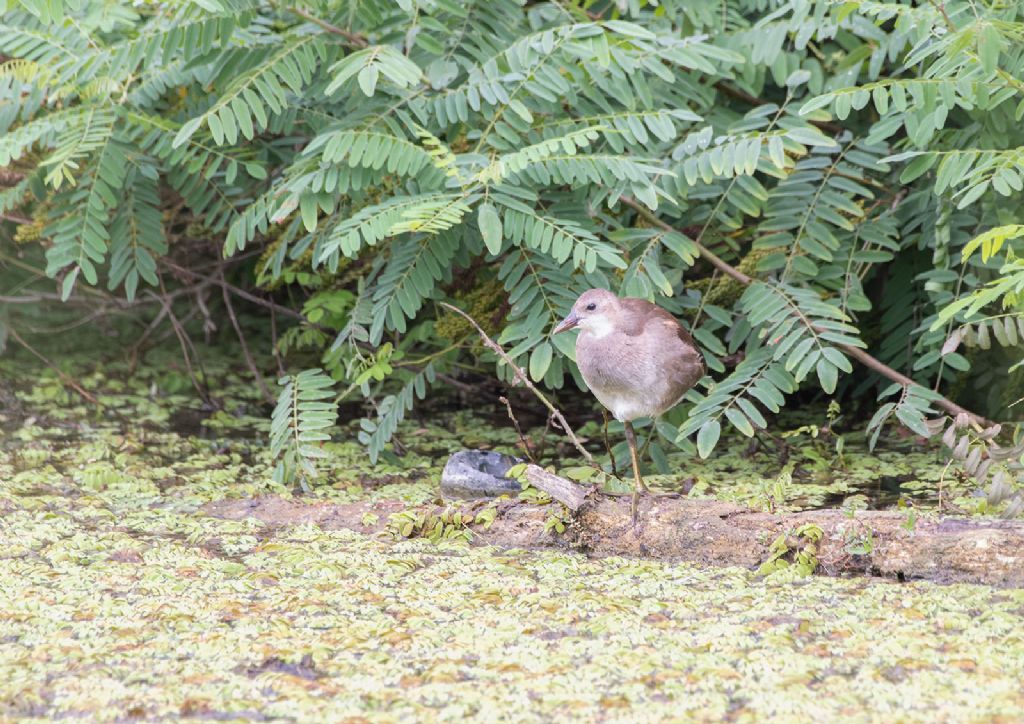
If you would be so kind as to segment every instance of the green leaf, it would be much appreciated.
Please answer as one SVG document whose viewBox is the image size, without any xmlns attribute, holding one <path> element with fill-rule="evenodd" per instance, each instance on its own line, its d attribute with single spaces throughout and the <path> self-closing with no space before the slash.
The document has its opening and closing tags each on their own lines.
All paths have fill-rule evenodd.
<svg viewBox="0 0 1024 724">
<path fill-rule="evenodd" d="M 487 249 L 491 254 L 496 255 L 501 251 L 503 234 L 501 218 L 493 204 L 489 202 L 480 203 L 478 211 L 478 226 Z"/>
<path fill-rule="evenodd" d="M 750 421 L 741 411 L 734 407 L 728 407 L 725 411 L 725 415 L 733 426 L 745 436 L 750 437 L 754 436 L 754 429 Z"/>
<path fill-rule="evenodd" d="M 699 456 L 703 459 L 707 458 L 717 444 L 721 431 L 721 424 L 716 420 L 712 419 L 705 422 L 698 431 L 697 440 L 697 447 Z"/>
<path fill-rule="evenodd" d="M 838 368 L 823 357 L 816 362 L 816 372 L 823 391 L 829 394 L 834 393 L 837 385 L 838 375 Z"/>
<path fill-rule="evenodd" d="M 65 301 L 69 298 L 80 270 L 77 266 L 65 277 L 61 285 L 61 301 Z"/>
<path fill-rule="evenodd" d="M 989 186 L 989 182 L 987 180 L 970 188 L 963 195 L 957 204 L 957 210 L 962 209 L 970 205 L 980 198 L 987 190 Z"/>
<path fill-rule="evenodd" d="M 907 427 L 917 434 L 927 438 L 931 436 L 931 433 L 925 424 L 924 419 L 920 411 L 906 405 L 900 405 L 896 407 L 896 417 Z"/>
<path fill-rule="evenodd" d="M 358 72 L 357 80 L 360 88 L 365 95 L 373 97 L 379 75 L 378 65 L 368 65 Z"/>
<path fill-rule="evenodd" d="M 794 128 L 787 132 L 787 137 L 804 145 L 808 145 L 813 147 L 838 148 L 839 144 L 832 139 L 827 137 L 814 127 L 807 126 Z"/>
<path fill-rule="evenodd" d="M 981 32 L 978 36 L 977 50 L 982 66 L 987 73 L 994 73 L 998 67 L 998 60 L 1002 45 L 1002 38 L 999 32 L 995 26 L 991 24 L 985 24 Z"/>
<path fill-rule="evenodd" d="M 541 381 L 549 368 L 553 357 L 553 350 L 550 342 L 544 341 L 537 345 L 531 353 L 529 365 L 529 373 L 531 378 L 536 382 Z"/>
</svg>

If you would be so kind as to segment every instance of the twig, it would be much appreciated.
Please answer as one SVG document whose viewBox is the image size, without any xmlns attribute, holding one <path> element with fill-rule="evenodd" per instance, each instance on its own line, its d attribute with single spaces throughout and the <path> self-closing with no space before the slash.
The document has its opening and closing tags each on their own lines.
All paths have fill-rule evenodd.
<svg viewBox="0 0 1024 724">
<path fill-rule="evenodd" d="M 955 31 L 956 28 L 948 14 L 945 8 L 945 2 L 937 2 L 934 0 L 929 0 L 929 2 L 935 9 L 939 11 L 943 19 L 947 29 L 951 32 Z"/>
<path fill-rule="evenodd" d="M 270 316 L 272 349 L 279 377 L 283 377 L 286 373 L 285 369 L 278 346 L 278 337 L 276 319 L 276 310 L 270 308 Z"/>
<path fill-rule="evenodd" d="M 472 394 L 477 392 L 477 389 L 472 385 L 468 384 L 448 375 L 441 373 L 436 373 L 438 379 L 440 379 L 447 384 L 460 390 L 465 393 Z"/>
<path fill-rule="evenodd" d="M 194 319 L 198 316 L 198 309 L 192 305 L 185 314 L 178 318 L 180 324 L 184 329 Z M 171 336 L 177 333 L 173 325 L 169 325 L 169 328 L 165 330 L 152 340 L 151 346 L 156 347 Z"/>
<path fill-rule="evenodd" d="M 77 286 L 75 292 L 65 301 L 60 294 L 53 292 L 34 291 L 31 295 L 13 296 L 0 296 L 0 303 L 11 304 L 34 304 L 44 301 L 52 301 L 61 302 L 61 307 L 70 307 L 76 303 L 89 306 L 92 311 L 98 316 L 105 314 L 112 308 L 114 312 L 126 310 L 159 302 L 159 300 L 149 300 L 138 297 L 133 300 L 109 298 L 103 300 L 105 306 L 101 309 L 97 309 L 95 299 L 84 299 L 78 292 Z M 203 281 L 191 286 L 178 288 L 167 293 L 167 299 L 175 299 L 181 296 L 191 295 L 210 285 L 210 282 Z M 96 291 L 88 286 L 81 288 L 86 291 Z"/>
<path fill-rule="evenodd" d="M 296 7 L 288 7 L 289 11 L 299 16 L 329 32 L 343 37 L 355 46 L 361 48 L 365 48 L 369 46 L 367 40 L 358 34 L 348 30 L 341 28 L 314 16 L 306 10 Z"/>
<path fill-rule="evenodd" d="M 593 457 L 580 442 L 562 414 L 529 380 L 524 370 L 516 364 L 505 352 L 501 346 L 492 339 L 472 317 L 460 309 L 444 302 L 440 302 L 441 306 L 463 317 L 474 327 L 487 347 L 493 351 L 510 367 L 516 379 L 534 394 L 550 412 L 553 418 L 563 430 L 577 449 L 588 463 L 595 464 Z"/>
<path fill-rule="evenodd" d="M 535 457 L 538 461 L 542 459 L 546 448 L 547 436 L 550 430 L 552 422 L 552 417 L 550 411 L 546 420 L 544 431 L 542 434 L 539 446 Z"/>
<path fill-rule="evenodd" d="M 160 263 L 175 271 L 189 276 L 227 289 L 237 296 L 253 303 L 278 312 L 286 316 L 304 321 L 306 318 L 301 313 L 268 300 L 263 299 L 214 276 L 207 276 L 185 268 L 163 258 Z"/>
<path fill-rule="evenodd" d="M 139 357 L 142 353 L 143 346 L 153 332 L 158 328 L 160 324 L 167 315 L 167 311 L 165 307 L 161 307 L 160 311 L 150 323 L 130 349 L 129 354 L 129 370 L 134 373 Z"/>
<path fill-rule="evenodd" d="M 36 304 L 42 301 L 61 301 L 60 295 L 56 293 L 36 293 L 32 295 L 16 296 L 4 296 L 0 295 L 0 303 L 7 304 Z"/>
<path fill-rule="evenodd" d="M 223 298 L 228 315 L 239 341 L 248 367 L 256 382 L 265 401 L 272 404 L 274 401 L 274 397 L 268 388 L 255 362 L 238 321 L 232 305 L 229 292 L 226 286 L 222 286 L 222 292 Z"/>
<path fill-rule="evenodd" d="M 11 337 L 20 345 L 44 363 L 46 366 L 55 371 L 64 384 L 70 387 L 78 394 L 86 400 L 94 405 L 101 406 L 101 403 L 90 393 L 43 355 L 26 342 L 12 326 L 8 330 Z"/>
<path fill-rule="evenodd" d="M 938 482 L 938 492 L 937 511 L 940 516 L 942 514 L 943 500 L 943 484 L 946 473 L 953 462 L 953 458 L 950 458 L 947 462 L 943 469 Z"/>
<path fill-rule="evenodd" d="M 602 406 L 603 424 L 603 438 L 606 451 L 608 453 L 611 464 L 612 471 L 612 475 L 617 478 L 619 477 L 617 468 L 617 464 L 614 453 L 610 444 L 608 433 L 609 417 L 608 410 Z"/>
<path fill-rule="evenodd" d="M 860 348 L 844 344 L 836 344 L 838 348 L 870 369 L 891 380 L 905 386 L 918 384 L 913 380 L 890 367 Z M 754 279 L 724 261 L 701 244 L 694 242 L 698 249 L 700 256 L 727 275 L 747 286 L 751 285 Z M 934 403 L 953 415 L 965 414 L 976 424 L 989 428 L 993 422 L 962 407 L 949 399 L 942 397 Z M 662 220 L 631 197 L 625 196 L 619 198 L 627 206 L 634 209 L 642 217 L 649 222 L 667 231 L 677 231 L 674 227 Z M 815 331 L 822 332 L 816 327 L 811 325 Z"/>
<path fill-rule="evenodd" d="M 201 383 L 194 371 L 191 360 L 190 351 L 195 354 L 198 362 L 198 355 L 182 324 L 178 319 L 171 308 L 171 302 L 166 297 L 166 290 L 162 277 L 159 277 L 161 291 L 165 293 L 163 297 L 152 291 L 147 291 L 148 294 L 160 301 L 171 323 L 174 333 L 177 337 L 182 350 L 184 361 L 192 383 L 204 404 L 213 405 L 212 401 L 205 383 Z"/>
<path fill-rule="evenodd" d="M 765 105 L 770 102 L 752 95 L 724 81 L 719 81 L 714 84 L 715 88 L 734 98 L 756 106 Z M 817 127 L 832 133 L 839 133 L 843 130 L 842 126 L 831 122 L 823 121 L 812 121 L 808 122 Z"/>
<path fill-rule="evenodd" d="M 505 405 L 507 412 L 509 418 L 512 422 L 524 451 L 531 463 L 537 462 L 532 452 L 530 443 L 523 434 L 517 419 L 514 414 L 509 401 L 506 397 L 500 395 L 499 400 Z"/>
</svg>

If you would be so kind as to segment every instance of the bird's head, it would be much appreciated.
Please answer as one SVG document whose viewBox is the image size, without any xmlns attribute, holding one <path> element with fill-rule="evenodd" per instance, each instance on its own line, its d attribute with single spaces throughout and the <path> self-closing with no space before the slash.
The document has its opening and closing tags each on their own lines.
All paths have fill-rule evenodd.
<svg viewBox="0 0 1024 724">
<path fill-rule="evenodd" d="M 600 289 L 590 289 L 582 294 L 574 304 L 569 314 L 553 329 L 552 334 L 557 334 L 577 327 L 598 337 L 602 337 L 611 332 L 614 327 L 614 320 L 618 313 L 618 297 L 608 290 Z"/>
</svg>

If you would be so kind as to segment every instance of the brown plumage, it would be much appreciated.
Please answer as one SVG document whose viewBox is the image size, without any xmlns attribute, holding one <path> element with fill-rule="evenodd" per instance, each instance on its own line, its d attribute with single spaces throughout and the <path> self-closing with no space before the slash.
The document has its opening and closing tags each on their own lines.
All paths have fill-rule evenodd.
<svg viewBox="0 0 1024 724">
<path fill-rule="evenodd" d="M 585 382 L 600 402 L 624 425 L 633 463 L 636 487 L 633 504 L 634 518 L 639 490 L 646 489 L 639 472 L 635 436 L 630 421 L 642 417 L 656 417 L 675 406 L 682 398 L 706 373 L 704 360 L 692 337 L 669 312 L 645 300 L 619 297 L 604 289 L 591 289 L 581 295 L 568 316 L 554 328 L 553 334 L 576 328 L 581 329 L 576 344 L 576 361 Z"/>
</svg>

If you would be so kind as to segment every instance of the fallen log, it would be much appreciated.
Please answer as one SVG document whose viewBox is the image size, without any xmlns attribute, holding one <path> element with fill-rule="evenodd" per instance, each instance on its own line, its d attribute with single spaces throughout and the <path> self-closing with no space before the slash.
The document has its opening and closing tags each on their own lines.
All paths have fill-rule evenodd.
<svg viewBox="0 0 1024 724">
<path fill-rule="evenodd" d="M 760 512 L 716 500 L 643 496 L 636 528 L 632 525 L 629 498 L 605 496 L 533 465 L 524 472 L 529 482 L 569 509 L 571 520 L 563 535 L 554 534 L 546 525 L 553 507 L 508 500 L 498 503 L 498 516 L 488 528 L 473 526 L 473 543 L 512 548 L 571 548 L 596 556 L 628 556 L 756 569 L 773 556 L 772 544 L 781 536 L 791 557 L 813 541 L 818 574 L 883 576 L 899 580 L 925 580 L 944 583 L 974 583 L 1024 588 L 1024 522 L 981 518 L 943 517 L 920 513 L 911 526 L 906 513 L 895 511 L 860 511 L 853 515 L 837 509 L 779 513 Z M 254 499 L 217 501 L 204 507 L 205 514 L 232 519 L 257 518 L 272 528 L 310 522 L 327 529 L 349 529 L 365 534 L 384 534 L 389 517 L 407 507 L 398 500 L 337 504 L 267 496 Z M 458 504 L 474 511 L 490 503 L 475 501 Z M 437 513 L 445 506 L 431 507 Z M 810 533 L 804 526 L 817 528 Z"/>
<path fill-rule="evenodd" d="M 713 500 L 646 496 L 641 499 L 638 524 L 634 528 L 627 500 L 592 494 L 590 490 L 551 473 L 539 474 L 527 468 L 529 482 L 573 510 L 572 543 L 588 552 L 605 555 L 639 556 L 723 566 L 758 567 L 772 556 L 771 545 L 782 535 L 792 553 L 813 542 L 819 573 L 830 575 L 871 574 L 906 580 L 927 580 L 946 583 L 971 582 L 1024 588 L 1024 521 L 943 517 L 918 514 L 911 524 L 907 513 L 896 511 L 860 511 L 855 514 L 833 509 L 785 513 L 756 512 L 733 504 Z M 820 529 L 820 539 L 812 541 L 810 535 L 797 535 L 805 525 Z"/>
</svg>

